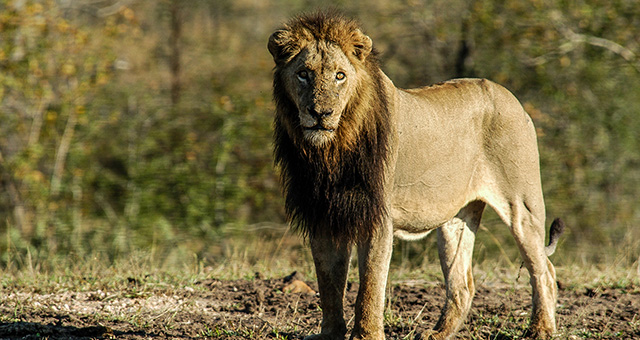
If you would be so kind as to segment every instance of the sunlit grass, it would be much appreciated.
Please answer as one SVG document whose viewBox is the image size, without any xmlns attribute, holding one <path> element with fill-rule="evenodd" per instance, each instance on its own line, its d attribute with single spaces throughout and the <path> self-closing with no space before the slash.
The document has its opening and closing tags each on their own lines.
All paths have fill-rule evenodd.
<svg viewBox="0 0 640 340">
<path fill-rule="evenodd" d="M 315 279 L 313 263 L 309 248 L 303 239 L 282 225 L 267 225 L 240 229 L 230 228 L 221 233 L 219 240 L 206 242 L 199 254 L 179 246 L 174 249 L 143 249 L 115 258 L 99 251 L 84 256 L 57 254 L 46 258 L 30 247 L 25 252 L 10 251 L 8 264 L 0 269 L 2 288 L 36 289 L 44 292 L 68 289 L 92 290 L 103 289 L 118 289 L 128 286 L 131 282 L 144 281 L 147 286 L 158 290 L 164 285 L 189 285 L 199 281 L 212 278 L 224 280 L 263 278 L 281 278 L 296 270 L 310 281 Z M 557 254 L 551 258 L 556 265 L 558 280 L 563 287 L 568 289 L 587 286 L 627 287 L 640 284 L 640 263 L 629 261 L 630 254 L 612 254 L 610 263 L 584 263 L 578 258 L 572 258 L 560 247 Z M 482 226 L 475 246 L 474 271 L 476 284 L 501 282 L 511 284 L 528 284 L 528 274 L 522 263 L 513 241 L 508 234 L 494 233 Z M 438 282 L 442 280 L 435 238 L 432 234 L 425 239 L 417 242 L 396 241 L 389 277 L 391 281 L 419 280 L 427 282 Z M 354 254 L 349 280 L 357 281 L 357 261 Z"/>
<path fill-rule="evenodd" d="M 168 251 L 158 248 L 152 251 L 144 249 L 114 258 L 98 251 L 89 256 L 59 255 L 48 258 L 40 256 L 35 249 L 11 254 L 12 263 L 0 269 L 0 290 L 13 310 L 0 317 L 1 322 L 19 322 L 37 300 L 24 302 L 25 296 L 41 299 L 53 296 L 65 299 L 80 294 L 86 301 L 145 301 L 160 297 L 164 300 L 177 294 L 184 299 L 179 308 L 193 307 L 192 293 L 203 294 L 211 288 L 205 283 L 217 280 L 254 280 L 258 278 L 279 279 L 297 270 L 312 285 L 316 282 L 310 250 L 303 240 L 283 226 L 254 226 L 250 232 L 229 228 L 217 242 L 209 242 L 200 255 L 185 248 Z M 504 249 L 492 252 L 486 242 L 496 242 L 504 235 L 496 234 L 491 237 L 479 237 L 476 246 L 474 277 L 477 287 L 495 288 L 496 297 L 505 301 L 517 300 L 523 292 L 529 292 L 529 276 L 513 246 L 508 241 L 498 241 Z M 606 292 L 611 287 L 633 294 L 640 293 L 640 275 L 637 262 L 631 263 L 620 260 L 616 266 L 601 264 L 585 264 L 577 260 L 572 263 L 565 258 L 556 267 L 562 294 L 577 294 Z M 396 241 L 389 277 L 392 286 L 415 285 L 441 285 L 442 279 L 434 235 L 421 241 L 410 243 Z M 526 313 L 513 313 L 502 319 L 480 309 L 473 309 L 464 329 L 472 339 L 497 338 L 519 339 L 529 321 Z M 124 310 L 87 316 L 92 321 L 98 323 L 125 323 L 137 329 L 165 327 L 169 330 L 176 326 L 174 318 L 176 306 L 161 306 L 153 311 L 143 310 Z M 270 330 L 248 328 L 239 324 L 222 322 L 202 328 L 201 337 L 226 338 L 262 338 L 267 332 L 271 338 L 285 339 L 292 334 L 308 334 L 310 330 L 299 330 L 294 323 L 273 322 Z M 422 311 L 405 314 L 391 307 L 401 303 L 391 289 L 387 297 L 387 307 L 384 315 L 386 327 L 403 331 L 404 339 L 410 339 L 426 327 L 420 316 Z M 560 338 L 570 337 L 576 339 L 611 338 L 608 330 L 594 330 L 566 324 L 559 328 Z M 358 281 L 356 262 L 353 258 L 349 281 Z M 634 319 L 630 322 L 636 330 L 640 322 Z"/>
</svg>

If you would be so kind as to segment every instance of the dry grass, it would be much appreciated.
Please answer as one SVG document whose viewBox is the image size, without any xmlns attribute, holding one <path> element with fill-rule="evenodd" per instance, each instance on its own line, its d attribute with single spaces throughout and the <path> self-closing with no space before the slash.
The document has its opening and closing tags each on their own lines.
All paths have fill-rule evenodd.
<svg viewBox="0 0 640 340">
<path fill-rule="evenodd" d="M 84 278 L 92 278 L 92 283 L 86 282 L 89 286 L 103 284 L 108 285 L 110 281 L 154 275 L 168 279 L 175 283 L 214 278 L 222 280 L 246 279 L 255 277 L 257 273 L 266 278 L 279 278 L 296 271 L 311 280 L 315 276 L 311 254 L 305 242 L 282 225 L 258 225 L 242 229 L 227 228 L 220 236 L 219 241 L 208 244 L 201 252 L 207 255 L 199 256 L 179 247 L 174 251 L 144 250 L 114 259 L 110 259 L 98 252 L 83 258 L 72 255 L 51 257 L 44 260 L 30 252 L 24 254 L 10 253 L 10 261 L 0 272 L 4 285 L 8 282 L 21 282 L 27 286 L 45 290 L 72 282 L 80 282 Z M 551 259 L 556 265 L 558 280 L 566 287 L 576 287 L 605 285 L 615 287 L 640 283 L 640 260 L 631 261 L 634 250 L 629 246 L 623 248 L 624 253 L 613 252 L 607 259 L 611 262 L 585 263 L 579 257 L 565 256 L 562 243 L 557 253 Z M 476 243 L 474 269 L 477 282 L 528 282 L 528 275 L 508 234 L 492 234 L 490 229 L 482 227 Z M 391 281 L 423 280 L 438 282 L 442 279 L 434 236 L 430 235 L 424 240 L 416 242 L 396 241 L 390 275 Z M 357 271 L 351 270 L 350 280 L 357 280 Z M 355 255 L 351 266 L 356 267 Z"/>
<path fill-rule="evenodd" d="M 279 279 L 297 270 L 313 286 L 314 272 L 310 252 L 302 240 L 282 226 L 260 225 L 247 233 L 240 230 L 227 229 L 219 242 L 209 244 L 204 257 L 194 255 L 178 257 L 184 251 L 176 251 L 173 256 L 157 256 L 158 250 L 146 252 L 141 251 L 119 259 L 109 259 L 98 254 L 88 258 L 56 257 L 48 261 L 34 260 L 35 256 L 13 254 L 11 264 L 0 271 L 0 296 L 10 309 L 1 314 L 0 327 L 20 327 L 25 327 L 52 333 L 66 331 L 48 325 L 51 315 L 62 317 L 69 316 L 76 332 L 85 332 L 92 337 L 114 334 L 134 339 L 137 332 L 176 334 L 195 329 L 188 324 L 194 316 L 198 325 L 193 337 L 221 339 L 263 338 L 290 339 L 315 331 L 319 314 L 314 305 L 314 298 L 306 298 L 304 310 L 299 309 L 299 301 L 290 297 L 275 305 L 276 313 L 272 319 L 246 313 L 242 300 L 235 299 L 268 294 L 278 299 L 285 298 L 278 291 L 277 280 L 263 280 L 256 277 Z M 558 278 L 563 288 L 558 308 L 561 338 L 584 339 L 613 339 L 620 323 L 608 309 L 629 313 L 619 301 L 628 301 L 640 292 L 640 274 L 637 262 L 630 265 L 587 265 L 562 261 L 557 267 Z M 475 255 L 480 255 L 474 269 L 478 291 L 473 310 L 459 339 L 481 339 L 485 338 L 518 339 L 527 323 L 530 297 L 527 271 L 521 267 L 517 253 L 506 244 L 491 257 L 484 242 L 503 243 L 494 235 L 478 241 Z M 389 302 L 385 317 L 390 339 L 406 338 L 433 325 L 437 317 L 442 278 L 433 236 L 415 244 L 397 242 L 391 268 Z M 627 322 L 624 335 L 635 334 L 640 328 L 637 318 Z M 417 293 L 432 299 L 409 304 Z M 222 302 L 210 295 L 216 291 L 221 296 L 237 296 Z M 234 281 L 243 286 L 247 293 L 235 292 Z M 357 270 L 351 270 L 350 281 L 357 282 Z M 110 325 L 94 334 L 96 325 Z M 212 303 L 217 306 L 214 312 L 206 310 Z M 495 314 L 500 310 L 509 310 L 507 314 Z"/>
</svg>

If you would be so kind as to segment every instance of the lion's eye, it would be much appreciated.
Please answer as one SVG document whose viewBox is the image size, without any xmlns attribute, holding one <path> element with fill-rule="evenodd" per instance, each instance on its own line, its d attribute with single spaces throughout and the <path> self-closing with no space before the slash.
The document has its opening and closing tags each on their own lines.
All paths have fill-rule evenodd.
<svg viewBox="0 0 640 340">
<path fill-rule="evenodd" d="M 303 70 L 303 71 L 298 72 L 297 75 L 300 80 L 308 80 L 309 75 L 308 72 Z"/>
<path fill-rule="evenodd" d="M 339 81 L 341 81 L 345 79 L 346 78 L 346 74 L 343 72 L 338 72 L 336 75 L 336 79 Z"/>
</svg>

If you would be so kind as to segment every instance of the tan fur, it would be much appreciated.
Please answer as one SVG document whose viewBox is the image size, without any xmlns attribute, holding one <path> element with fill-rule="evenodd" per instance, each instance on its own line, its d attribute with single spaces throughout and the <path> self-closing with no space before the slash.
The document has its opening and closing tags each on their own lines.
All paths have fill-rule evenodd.
<svg viewBox="0 0 640 340">
<path fill-rule="evenodd" d="M 439 253 L 446 284 L 446 298 L 440 319 L 428 337 L 435 339 L 452 339 L 469 311 L 474 292 L 471 258 L 475 237 L 485 205 L 490 205 L 510 228 L 530 274 L 533 293 L 533 310 L 529 332 L 532 337 L 549 338 L 555 331 L 556 280 L 554 268 L 545 253 L 545 212 L 539 172 L 539 161 L 535 131 L 530 118 L 514 96 L 501 86 L 483 79 L 460 79 L 418 89 L 399 90 L 378 68 L 371 42 L 352 21 L 335 14 L 320 13 L 295 19 L 270 37 L 269 48 L 276 63 L 274 78 L 276 162 L 281 166 L 288 211 L 293 223 L 309 237 L 317 273 L 323 314 L 321 333 L 305 339 L 343 339 L 347 331 L 343 315 L 343 299 L 352 243 L 357 245 L 360 282 L 352 339 L 384 339 L 383 318 L 384 296 L 394 235 L 409 239 L 421 237 L 437 228 Z"/>
</svg>

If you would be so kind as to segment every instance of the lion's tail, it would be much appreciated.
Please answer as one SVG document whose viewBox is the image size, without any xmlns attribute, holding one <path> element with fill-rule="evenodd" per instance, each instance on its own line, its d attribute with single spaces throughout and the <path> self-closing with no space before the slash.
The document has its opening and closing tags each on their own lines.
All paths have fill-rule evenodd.
<svg viewBox="0 0 640 340">
<path fill-rule="evenodd" d="M 549 244 L 545 248 L 545 252 L 547 256 L 551 256 L 555 251 L 559 240 L 564 231 L 565 227 L 564 222 L 560 218 L 556 218 L 551 224 L 550 229 Z"/>
</svg>

